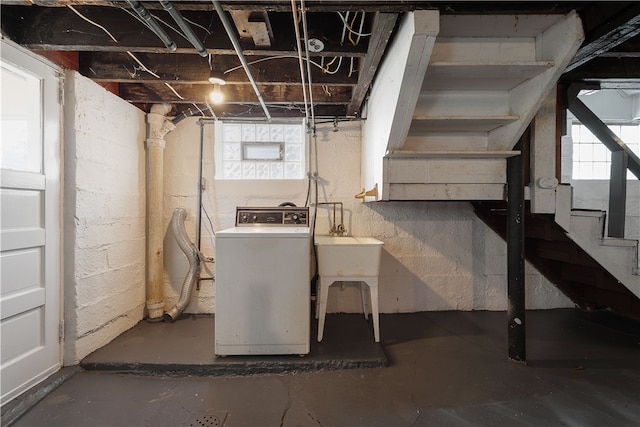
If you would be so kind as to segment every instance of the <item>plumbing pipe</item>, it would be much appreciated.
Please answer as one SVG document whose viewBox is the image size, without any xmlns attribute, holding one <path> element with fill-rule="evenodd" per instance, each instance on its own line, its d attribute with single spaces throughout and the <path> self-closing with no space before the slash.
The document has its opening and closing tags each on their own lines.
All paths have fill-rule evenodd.
<svg viewBox="0 0 640 427">
<path fill-rule="evenodd" d="M 331 235 L 335 234 L 339 236 L 343 236 L 346 235 L 347 230 L 345 229 L 343 221 L 344 221 L 343 206 L 343 202 L 320 202 L 315 205 L 333 205 L 333 224 L 329 232 Z M 336 225 L 336 205 L 340 205 L 340 224 Z"/>
<path fill-rule="evenodd" d="M 169 50 L 173 52 L 177 49 L 176 45 L 156 20 L 139 1 L 131 0 L 126 1 L 145 22 L 149 27 L 162 41 Z"/>
<path fill-rule="evenodd" d="M 233 28 L 219 0 L 211 0 L 227 33 L 241 63 L 248 77 L 251 84 L 262 107 L 265 115 L 268 121 L 271 121 L 271 116 L 264 101 L 254 78 L 250 70 L 247 62 L 243 54 L 239 41 L 236 36 Z"/>
<path fill-rule="evenodd" d="M 163 287 L 163 244 L 164 230 L 163 169 L 165 141 L 164 136 L 176 126 L 164 116 L 172 109 L 169 104 L 156 104 L 151 107 L 151 111 L 147 114 L 148 132 L 146 141 L 147 157 L 147 274 L 146 305 L 149 322 L 162 320 L 165 305 Z"/>
<path fill-rule="evenodd" d="M 199 252 L 195 245 L 190 241 L 186 232 L 184 223 L 187 213 L 185 209 L 181 208 L 175 208 L 172 219 L 172 229 L 177 242 L 180 248 L 187 257 L 189 264 L 189 269 L 187 274 L 184 279 L 179 299 L 175 306 L 173 307 L 164 314 L 164 320 L 173 322 L 182 313 L 189 303 L 193 286 L 199 274 L 200 268 Z"/>
<path fill-rule="evenodd" d="M 203 153 L 204 149 L 204 124 L 201 120 L 199 123 L 200 127 L 200 137 L 199 154 L 198 177 L 198 184 L 196 206 L 197 204 L 196 213 L 196 234 L 195 238 L 197 250 L 200 251 L 201 247 L 202 207 L 202 196 L 204 188 L 203 181 L 203 163 L 204 157 Z"/>
<path fill-rule="evenodd" d="M 185 20 L 180 12 L 170 1 L 164 0 L 160 0 L 161 4 L 164 8 L 172 17 L 184 33 L 190 42 L 196 49 L 201 57 L 207 57 L 208 53 L 206 49 L 199 39 L 197 38 L 189 24 Z"/>
<path fill-rule="evenodd" d="M 307 88 L 305 80 L 305 76 L 302 53 L 302 44 L 299 27 L 298 21 L 296 0 L 291 0 L 292 6 L 293 20 L 297 46 L 298 56 L 303 94 L 305 109 L 305 116 L 308 124 L 309 122 L 309 111 L 307 107 L 308 103 L 307 92 Z M 308 90 L 311 91 L 311 85 Z"/>
<path fill-rule="evenodd" d="M 301 8 L 303 29 L 305 44 L 304 42 L 305 49 L 306 63 L 308 79 L 309 93 L 309 99 L 311 112 L 312 128 L 315 132 L 316 126 L 313 95 L 312 87 L 311 64 L 308 47 L 308 41 L 309 39 L 307 27 L 306 12 L 306 8 L 304 0 L 301 0 Z"/>
</svg>

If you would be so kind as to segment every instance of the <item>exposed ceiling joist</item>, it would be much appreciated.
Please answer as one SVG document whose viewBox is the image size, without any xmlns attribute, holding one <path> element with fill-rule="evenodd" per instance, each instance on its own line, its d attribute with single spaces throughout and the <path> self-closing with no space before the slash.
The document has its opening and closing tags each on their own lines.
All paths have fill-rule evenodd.
<svg viewBox="0 0 640 427">
<path fill-rule="evenodd" d="M 640 34 L 640 2 L 633 5 L 628 5 L 623 8 L 612 18 L 591 30 L 587 29 L 587 39 L 567 68 L 567 72 L 571 71 L 583 65 L 602 54 L 609 51 Z M 591 16 L 585 16 L 584 21 L 596 19 Z M 611 8 L 619 6 L 612 4 Z M 590 13 L 597 13 L 597 10 Z"/>
<path fill-rule="evenodd" d="M 2 36 L 46 56 L 65 67 L 74 69 L 146 111 L 155 102 L 169 102 L 173 107 L 171 114 L 199 114 L 208 109 L 206 96 L 211 87 L 207 80 L 211 71 L 223 72 L 228 83 L 224 88 L 226 105 L 211 106 L 217 117 L 257 118 L 263 115 L 246 75 L 211 0 L 173 0 L 173 4 L 187 21 L 209 56 L 201 57 L 191 43 L 184 37 L 160 1 L 143 1 L 143 5 L 158 20 L 178 48 L 171 53 L 156 35 L 142 23 L 125 0 L 2 0 Z M 322 46 L 310 54 L 315 116 L 322 118 L 357 118 L 395 31 L 399 14 L 417 9 L 438 9 L 442 15 L 493 15 L 564 14 L 576 9 L 583 18 L 586 39 L 569 72 L 564 74 L 563 79 L 570 82 L 583 82 L 609 87 L 638 89 L 640 78 L 640 2 L 544 2 L 372 1 L 305 0 L 308 29 L 307 40 L 315 39 L 314 47 Z M 305 113 L 291 0 L 239 0 L 221 2 L 224 10 L 235 20 L 235 29 L 241 41 L 242 52 L 274 117 L 303 117 Z M 361 37 L 353 36 L 357 32 L 367 34 Z"/>
</svg>

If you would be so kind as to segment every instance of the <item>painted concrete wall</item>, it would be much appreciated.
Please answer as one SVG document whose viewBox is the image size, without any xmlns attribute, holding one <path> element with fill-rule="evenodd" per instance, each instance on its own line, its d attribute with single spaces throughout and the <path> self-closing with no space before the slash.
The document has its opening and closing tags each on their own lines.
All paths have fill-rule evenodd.
<svg viewBox="0 0 640 427">
<path fill-rule="evenodd" d="M 463 202 L 391 202 L 363 203 L 353 197 L 361 191 L 361 125 L 357 123 L 340 123 L 338 132 L 333 133 L 333 124 L 318 126 L 319 201 L 339 201 L 344 203 L 346 227 L 350 235 L 375 237 L 385 242 L 380 277 L 380 310 L 387 313 L 432 310 L 506 310 L 506 244 L 474 215 L 471 205 Z M 204 127 L 205 176 L 207 184 L 204 202 L 215 231 L 234 226 L 235 206 L 273 206 L 285 201 L 304 205 L 307 186 L 306 181 L 213 181 L 213 124 Z M 195 234 L 196 191 L 200 129 L 195 118 L 179 122 L 176 130 L 167 135 L 165 154 L 165 218 L 168 223 L 174 208 L 184 206 L 190 213 L 187 223 L 187 230 L 192 239 Z M 533 268 L 526 264 L 527 308 L 536 309 L 573 306 L 571 302 Z M 166 299 L 168 308 L 175 303 L 188 268 L 187 260 L 180 251 L 169 228 L 165 240 Z M 356 287 L 348 284 L 343 288 L 336 283 L 329 293 L 328 312 L 359 312 L 362 308 Z M 210 313 L 214 311 L 214 284 L 203 281 L 201 290 L 194 292 L 186 313 Z M 328 234 L 332 213 L 331 207 L 318 209 L 317 234 Z M 205 216 L 203 220 L 202 247 L 205 255 L 215 255 Z"/>
<path fill-rule="evenodd" d="M 144 140 L 146 131 L 144 113 L 74 71 L 68 71 L 65 76 L 64 131 L 64 257 L 65 261 L 64 290 L 65 345 L 64 352 L 64 365 L 74 364 L 88 354 L 107 343 L 142 319 L 145 296 L 145 164 Z"/>
</svg>

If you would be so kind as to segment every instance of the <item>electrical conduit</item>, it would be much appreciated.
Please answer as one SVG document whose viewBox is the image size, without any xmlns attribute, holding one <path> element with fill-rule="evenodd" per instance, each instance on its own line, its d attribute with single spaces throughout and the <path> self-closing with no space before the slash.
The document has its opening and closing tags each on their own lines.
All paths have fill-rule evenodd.
<svg viewBox="0 0 640 427">
<path fill-rule="evenodd" d="M 173 307 L 164 314 L 164 321 L 175 321 L 184 310 L 190 301 L 191 293 L 200 271 L 200 265 L 199 252 L 195 245 L 189 239 L 185 227 L 184 222 L 187 216 L 186 210 L 182 208 L 175 208 L 172 219 L 172 229 L 177 242 L 180 248 L 187 257 L 189 264 L 189 269 L 187 274 L 184 279 L 179 299 L 175 306 Z"/>
</svg>

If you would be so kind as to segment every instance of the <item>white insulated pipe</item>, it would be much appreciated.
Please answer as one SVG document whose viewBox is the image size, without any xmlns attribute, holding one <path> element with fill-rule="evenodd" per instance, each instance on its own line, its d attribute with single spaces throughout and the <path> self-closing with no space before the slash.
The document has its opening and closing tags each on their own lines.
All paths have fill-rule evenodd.
<svg viewBox="0 0 640 427">
<path fill-rule="evenodd" d="M 163 273 L 164 269 L 163 258 L 164 225 L 163 172 L 163 156 L 166 143 L 164 137 L 171 130 L 175 129 L 175 125 L 164 116 L 172 109 L 169 104 L 155 104 L 147 115 L 148 129 L 146 143 L 147 159 L 147 277 L 146 298 L 147 318 L 151 321 L 163 321 L 164 308 L 165 304 L 163 286 Z"/>
</svg>

